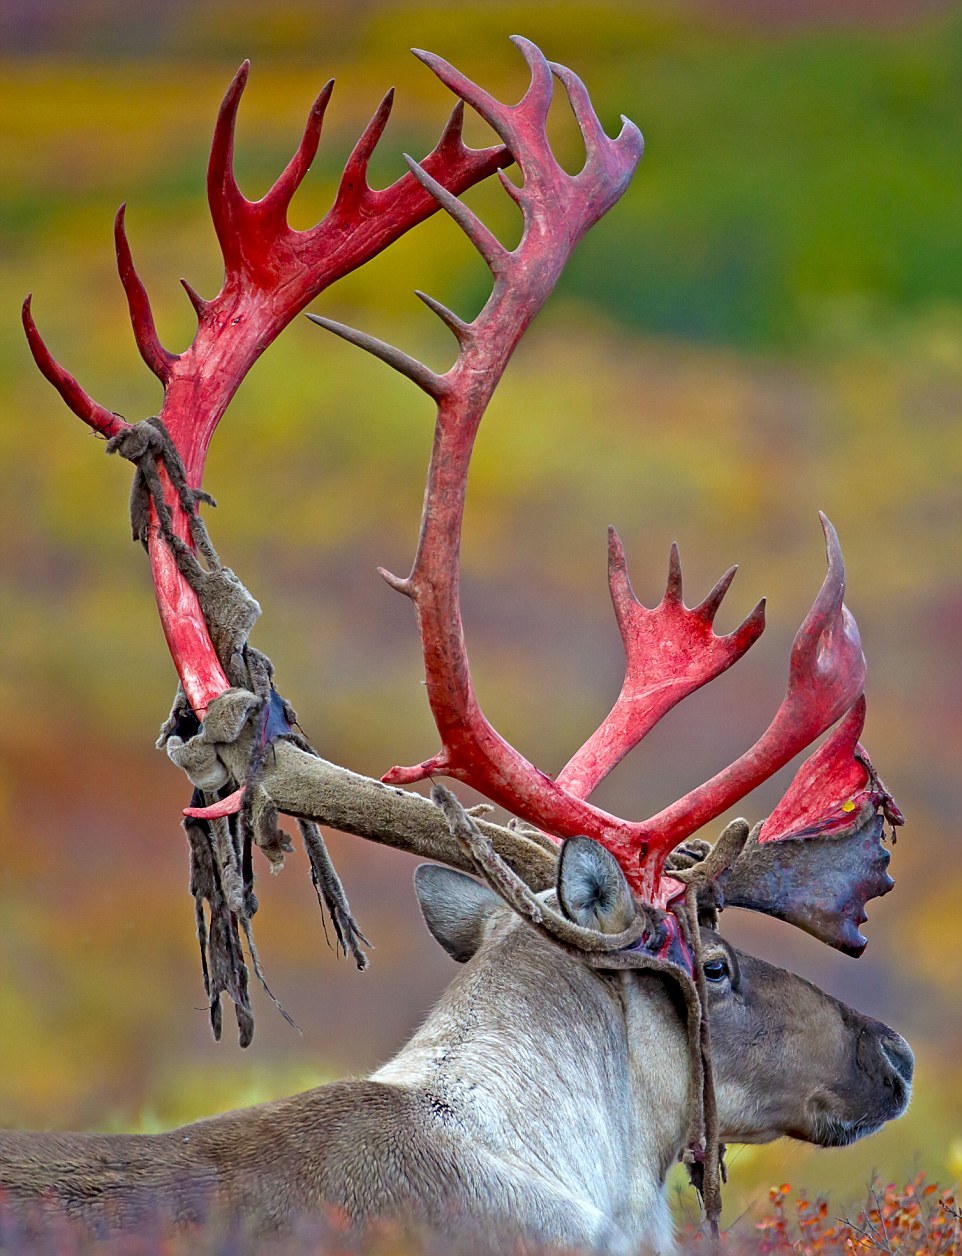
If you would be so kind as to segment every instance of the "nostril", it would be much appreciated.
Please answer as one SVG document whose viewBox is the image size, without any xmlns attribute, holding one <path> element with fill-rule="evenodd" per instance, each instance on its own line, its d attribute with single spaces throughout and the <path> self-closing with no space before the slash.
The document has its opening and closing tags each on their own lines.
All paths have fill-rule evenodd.
<svg viewBox="0 0 962 1256">
<path fill-rule="evenodd" d="M 907 1085 L 911 1082 L 914 1070 L 914 1054 L 906 1041 L 897 1034 L 890 1037 L 886 1036 L 880 1040 L 880 1046 L 883 1056 L 903 1082 Z"/>
</svg>

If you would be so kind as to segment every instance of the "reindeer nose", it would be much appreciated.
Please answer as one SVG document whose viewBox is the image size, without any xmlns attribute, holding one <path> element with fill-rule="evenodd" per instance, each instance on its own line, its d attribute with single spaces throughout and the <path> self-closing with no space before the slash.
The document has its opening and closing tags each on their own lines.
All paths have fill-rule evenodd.
<svg viewBox="0 0 962 1256">
<path fill-rule="evenodd" d="M 908 1086 L 911 1082 L 914 1070 L 914 1055 L 908 1044 L 901 1036 L 893 1034 L 882 1037 L 880 1041 L 880 1046 L 883 1056 L 901 1080 Z"/>
</svg>

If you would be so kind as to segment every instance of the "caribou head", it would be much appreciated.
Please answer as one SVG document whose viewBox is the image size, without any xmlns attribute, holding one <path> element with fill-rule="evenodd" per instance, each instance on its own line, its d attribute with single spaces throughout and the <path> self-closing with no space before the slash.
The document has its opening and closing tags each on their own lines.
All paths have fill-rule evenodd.
<svg viewBox="0 0 962 1256">
<path fill-rule="evenodd" d="M 798 976 L 734 948 L 714 929 L 700 928 L 700 946 L 707 1018 L 710 1028 L 720 1135 L 725 1142 L 766 1143 L 784 1135 L 825 1147 L 842 1146 L 875 1131 L 904 1112 L 910 1096 L 914 1059 L 907 1042 L 883 1023 L 855 1011 Z M 419 902 L 430 932 L 456 962 L 490 962 L 500 954 L 517 987 L 549 981 L 558 955 L 492 889 L 461 873 L 435 865 L 422 865 L 414 876 Z M 558 909 L 570 922 L 603 935 L 618 934 L 635 915 L 636 902 L 620 869 L 604 848 L 585 838 L 566 844 L 555 891 L 541 896 L 546 910 Z M 598 964 L 584 956 L 580 965 L 602 984 L 617 986 L 624 1016 L 626 1047 L 637 1052 L 633 1067 L 650 1076 L 652 1040 L 651 1006 L 653 974 L 670 1001 L 672 979 L 663 973 Z M 554 1034 L 549 1024 L 559 1011 L 545 999 L 534 1036 L 541 1045 Z M 684 1062 L 670 1070 L 677 1079 L 687 1076 Z"/>
<path fill-rule="evenodd" d="M 856 623 L 844 603 L 845 570 L 836 532 L 822 516 L 828 573 L 792 644 L 786 693 L 766 731 L 736 761 L 656 814 L 639 820 L 615 817 L 589 801 L 599 784 L 671 708 L 737 662 L 765 629 L 763 603 L 727 636 L 712 627 L 736 571 L 733 567 L 695 607 L 685 605 L 678 551 L 672 546 L 665 596 L 651 609 L 634 597 L 619 536 L 609 534 L 608 583 L 626 655 L 625 682 L 608 716 L 557 774 L 543 772 L 501 737 L 483 714 L 470 674 L 459 605 L 459 552 L 468 467 L 480 421 L 516 346 L 549 296 L 578 240 L 623 196 L 643 151 L 642 134 L 626 119 L 615 139 L 604 133 L 580 79 L 518 38 L 532 80 L 518 104 L 504 105 L 437 56 L 417 53 L 459 100 L 435 152 L 390 188 L 374 192 L 366 182 L 366 166 L 391 108 L 387 97 L 353 152 L 329 215 L 308 232 L 291 230 L 286 210 L 315 153 L 331 85 L 318 96 L 299 148 L 274 187 L 256 204 L 242 197 L 231 170 L 234 121 L 247 67 L 228 90 L 217 124 L 208 176 L 211 211 L 225 263 L 224 287 L 209 301 L 186 288 L 199 318 L 195 342 L 179 356 L 161 346 L 119 213 L 116 250 L 137 344 L 166 390 L 159 418 L 134 426 L 92 400 L 48 353 L 25 303 L 24 324 L 37 364 L 74 411 L 137 467 L 133 530 L 149 549 L 162 621 L 182 686 L 161 740 L 195 785 L 187 820 L 205 976 L 215 1031 L 220 1033 L 220 994 L 232 999 L 245 1046 L 253 1030 L 240 932 L 260 973 L 250 934 L 255 847 L 276 865 L 290 845 L 277 826 L 278 812 L 297 817 L 315 881 L 344 949 L 365 965 L 361 935 L 320 836 L 321 823 L 436 859 L 450 869 L 421 872 L 418 891 L 430 929 L 467 971 L 501 972 L 502 999 L 483 1003 L 485 1031 L 517 1065 L 514 1082 L 541 1086 L 503 1011 L 509 1002 L 544 1026 L 567 1024 L 593 1077 L 626 1060 L 634 1110 L 661 1096 L 647 1117 L 667 1133 L 650 1151 L 646 1182 L 663 1182 L 666 1156 L 684 1153 L 713 1220 L 718 1214 L 719 1146 L 724 1139 L 763 1141 L 786 1133 L 828 1146 L 850 1141 L 903 1111 L 913 1067 L 905 1041 L 793 976 L 729 948 L 716 931 L 721 910 L 733 904 L 783 917 L 853 956 L 862 952 L 866 901 L 891 889 L 882 826 L 903 820 L 862 746 L 865 667 Z M 433 399 L 438 413 L 417 552 L 408 576 L 382 575 L 414 605 L 423 649 L 427 694 L 441 740 L 440 750 L 413 767 L 393 767 L 378 783 L 323 761 L 297 732 L 292 710 L 274 688 L 272 667 L 246 639 L 260 609 L 218 557 L 198 514 L 204 458 L 214 428 L 254 359 L 317 293 L 440 207 L 460 226 L 492 271 L 492 294 L 472 322 L 418 293 L 456 338 L 454 365 L 438 373 L 396 348 L 322 316 L 309 318 L 400 371 Z M 414 1086 L 440 1049 L 439 1024 L 466 1043 L 465 1017 L 481 1015 L 477 998 L 466 1008 L 462 979 L 411 1045 L 375 1079 Z M 711 849 L 693 836 L 827 732 L 771 815 L 753 829 L 736 820 Z M 509 251 L 456 194 L 495 170 L 524 219 L 521 241 Z M 567 96 L 584 140 L 587 160 L 578 174 L 567 174 L 551 151 L 545 127 L 556 81 Z M 440 775 L 469 784 L 516 817 L 511 828 L 469 815 L 441 788 L 432 802 L 401 787 Z M 494 128 L 500 144 L 469 151 L 459 137 L 464 102 Z M 588 1033 L 593 1010 L 604 1009 L 608 1036 Z M 543 1131 L 557 1123 L 548 1101 L 539 1108 Z M 600 1211 L 625 1211 L 598 1187 Z M 515 162 L 520 184 L 503 172 Z"/>
<path fill-rule="evenodd" d="M 716 1088 L 722 1137 L 726 1142 L 763 1143 L 783 1135 L 825 1147 L 846 1146 L 904 1113 L 910 1096 L 915 1057 L 906 1041 L 886 1025 L 851 1008 L 797 976 L 729 946 L 716 933 L 705 939 L 703 949 Z"/>
</svg>

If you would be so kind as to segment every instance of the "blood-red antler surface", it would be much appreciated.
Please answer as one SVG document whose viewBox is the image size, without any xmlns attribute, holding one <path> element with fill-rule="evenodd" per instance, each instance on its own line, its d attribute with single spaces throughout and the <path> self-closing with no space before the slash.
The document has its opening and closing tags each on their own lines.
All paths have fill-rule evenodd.
<svg viewBox="0 0 962 1256">
<path fill-rule="evenodd" d="M 548 296 L 578 240 L 622 196 L 643 150 L 640 132 L 627 120 L 615 140 L 604 134 L 580 80 L 564 67 L 548 62 L 533 44 L 515 39 L 531 71 L 531 84 L 518 105 L 499 103 L 440 58 L 418 53 L 440 78 L 491 125 L 519 165 L 524 181 L 519 189 L 502 174 L 502 183 L 523 212 L 523 236 L 515 250 L 507 251 L 475 215 L 413 162 L 414 174 L 461 227 L 492 270 L 492 294 L 479 315 L 470 323 L 419 293 L 458 339 L 458 357 L 449 371 L 439 375 L 397 349 L 329 319 L 308 317 L 400 370 L 436 401 L 438 414 L 417 554 L 408 578 L 385 577 L 414 602 L 420 628 L 429 701 L 441 739 L 441 751 L 416 766 L 393 768 L 383 780 L 403 785 L 440 772 L 460 779 L 556 838 L 586 833 L 614 852 L 635 890 L 651 903 L 664 903 L 679 887 L 661 874 L 668 854 L 679 843 L 779 769 L 853 707 L 862 693 L 864 665 L 855 621 L 844 606 L 844 567 L 835 531 L 823 517 L 828 560 L 825 583 L 794 641 L 787 694 L 766 733 L 736 762 L 648 821 L 634 822 L 615 817 L 587 802 L 589 794 L 615 765 L 675 703 L 735 663 L 764 630 L 762 604 L 732 634 L 720 637 L 713 632 L 713 619 L 734 573 L 728 572 L 700 605 L 690 610 L 682 602 L 680 564 L 673 550 L 667 591 L 660 606 L 649 611 L 633 597 L 619 539 L 611 534 L 608 579 L 627 658 L 623 689 L 608 718 L 555 779 L 543 773 L 500 737 L 482 713 L 470 675 L 459 607 L 459 550 L 468 465 L 480 420 L 515 347 Z M 553 76 L 563 84 L 585 141 L 586 163 L 577 175 L 568 175 L 555 160 L 545 133 Z"/>
<path fill-rule="evenodd" d="M 387 189 L 373 190 L 367 182 L 368 162 L 389 118 L 393 96 L 389 92 L 363 133 L 345 167 L 332 208 L 316 226 L 302 232 L 288 226 L 287 210 L 315 155 L 333 83 L 327 83 L 313 104 L 297 151 L 270 191 L 258 202 L 246 200 L 232 174 L 235 119 L 250 67 L 245 61 L 227 90 L 216 121 L 207 179 L 209 207 L 224 262 L 224 282 L 218 295 L 206 301 L 186 281 L 182 282 L 198 317 L 197 333 L 183 354 L 170 353 L 159 340 L 146 290 L 135 269 L 126 234 L 124 206 L 114 222 L 117 259 L 138 350 L 165 387 L 161 419 L 183 463 L 189 488 L 199 489 L 210 439 L 238 386 L 258 356 L 319 292 L 369 259 L 438 209 L 437 199 L 409 172 Z M 202 715 L 213 698 L 229 687 L 195 595 L 182 576 L 166 543 L 158 535 L 153 506 L 149 550 L 160 615 L 168 645 L 190 703 Z M 511 160 L 501 146 L 471 151 L 461 141 L 461 105 L 457 107 L 433 152 L 424 160 L 424 170 L 453 192 L 461 192 Z M 74 413 L 104 437 L 116 437 L 132 426 L 94 401 L 50 355 L 32 319 L 28 297 L 22 316 L 35 362 Z M 160 472 L 174 533 L 190 545 L 189 520 L 161 464 Z"/>
<path fill-rule="evenodd" d="M 756 743 L 732 764 L 646 822 L 645 826 L 656 841 L 677 843 L 749 793 L 821 735 L 857 702 L 864 687 L 865 663 L 856 622 L 844 604 L 845 570 L 837 535 L 829 520 L 821 515 L 829 567 L 819 594 L 797 633 L 791 651 L 788 690 L 769 727 Z"/>
<path fill-rule="evenodd" d="M 737 569 L 730 567 L 700 604 L 690 609 L 682 601 L 682 572 L 677 546 L 672 545 L 666 591 L 660 605 L 652 610 L 642 605 L 635 596 L 629 580 L 623 547 L 614 527 L 609 530 L 609 588 L 626 655 L 625 679 L 619 697 L 604 722 L 558 774 L 558 783 L 578 797 L 588 798 L 606 776 L 674 705 L 733 665 L 765 630 L 763 599 L 742 624 L 730 634 L 718 637 L 713 630 L 714 619 Z"/>
</svg>

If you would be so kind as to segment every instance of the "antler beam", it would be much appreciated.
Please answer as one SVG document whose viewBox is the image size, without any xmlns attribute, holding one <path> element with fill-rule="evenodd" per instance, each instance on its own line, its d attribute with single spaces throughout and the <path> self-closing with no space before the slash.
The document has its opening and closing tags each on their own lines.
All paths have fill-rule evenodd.
<svg viewBox="0 0 962 1256">
<path fill-rule="evenodd" d="M 624 831 L 629 825 L 571 796 L 498 736 L 481 711 L 470 676 L 459 605 L 459 552 L 467 472 L 476 434 L 487 405 L 520 338 L 547 299 L 580 237 L 623 195 L 644 148 L 640 131 L 626 119 L 616 140 L 604 135 L 581 81 L 566 68 L 547 61 L 533 43 L 514 38 L 531 71 L 531 85 L 517 106 L 502 105 L 437 56 L 417 53 L 439 78 L 491 125 L 520 166 L 524 184 L 519 188 L 502 175 L 502 184 L 521 209 L 525 226 L 516 250 L 506 250 L 477 217 L 413 161 L 412 172 L 461 227 L 487 263 L 494 277 L 493 293 L 476 319 L 468 324 L 429 298 L 428 302 L 459 340 L 458 360 L 441 376 L 380 342 L 325 319 L 313 320 L 373 353 L 414 381 L 437 402 L 438 416 L 417 556 L 406 580 L 382 572 L 391 585 L 413 599 L 420 627 L 429 699 L 444 749 L 415 768 L 395 768 L 382 779 L 393 784 L 411 783 L 439 771 L 470 782 L 489 797 L 553 834 L 597 833 L 601 816 L 604 830 Z M 554 77 L 562 81 L 587 146 L 586 164 L 578 175 L 568 175 L 557 162 L 544 135 Z"/>
</svg>

